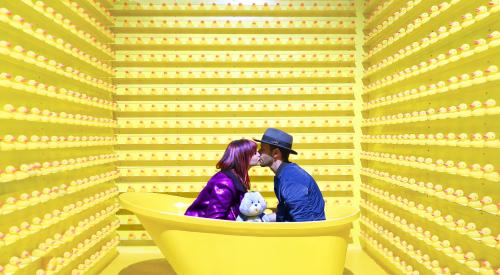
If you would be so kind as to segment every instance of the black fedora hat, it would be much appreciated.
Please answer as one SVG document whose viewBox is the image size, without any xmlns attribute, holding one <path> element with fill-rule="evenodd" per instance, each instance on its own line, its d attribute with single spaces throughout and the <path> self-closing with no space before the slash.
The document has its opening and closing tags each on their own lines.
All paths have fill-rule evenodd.
<svg viewBox="0 0 500 275">
<path fill-rule="evenodd" d="M 296 154 L 298 153 L 290 148 L 292 148 L 293 138 L 291 135 L 281 130 L 274 128 L 268 128 L 263 135 L 261 140 L 255 139 L 254 140 L 258 142 L 269 144 L 286 150 L 290 152 L 292 154 Z"/>
</svg>

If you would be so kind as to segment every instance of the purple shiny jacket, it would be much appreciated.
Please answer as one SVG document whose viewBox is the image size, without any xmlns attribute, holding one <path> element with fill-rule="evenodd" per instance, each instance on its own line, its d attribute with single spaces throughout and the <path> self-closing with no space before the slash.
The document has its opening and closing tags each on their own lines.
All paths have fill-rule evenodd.
<svg viewBox="0 0 500 275">
<path fill-rule="evenodd" d="M 235 220 L 239 213 L 239 207 L 242 199 L 247 190 L 244 186 L 230 170 L 225 170 L 217 173 L 208 181 L 206 185 L 192 204 L 186 211 L 185 215 L 199 217 L 228 220 Z"/>
</svg>

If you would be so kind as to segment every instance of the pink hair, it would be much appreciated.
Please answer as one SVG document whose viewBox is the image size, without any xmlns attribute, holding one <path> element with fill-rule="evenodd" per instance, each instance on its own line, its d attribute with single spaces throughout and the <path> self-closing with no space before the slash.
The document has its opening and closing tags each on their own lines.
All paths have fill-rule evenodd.
<svg viewBox="0 0 500 275">
<path fill-rule="evenodd" d="M 257 144 L 251 140 L 243 139 L 232 141 L 227 147 L 221 159 L 217 164 L 216 168 L 223 170 L 228 169 L 232 169 L 240 179 L 244 186 L 248 189 L 250 189 L 250 180 L 248 175 L 248 171 L 250 166 L 250 161 L 253 156 L 257 150 Z"/>
</svg>

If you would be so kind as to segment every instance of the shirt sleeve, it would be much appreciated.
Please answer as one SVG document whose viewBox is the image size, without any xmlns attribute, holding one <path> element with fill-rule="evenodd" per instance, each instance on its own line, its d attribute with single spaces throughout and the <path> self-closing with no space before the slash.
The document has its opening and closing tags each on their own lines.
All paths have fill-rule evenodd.
<svg viewBox="0 0 500 275">
<path fill-rule="evenodd" d="M 210 199 L 210 203 L 206 211 L 206 217 L 214 219 L 225 219 L 227 216 L 227 214 L 230 209 L 233 198 L 233 192 L 229 186 L 229 180 L 223 180 L 215 183 L 211 195 Z"/>
<path fill-rule="evenodd" d="M 288 210 L 289 218 L 293 221 L 310 221 L 307 210 L 309 206 L 308 197 L 308 187 L 289 180 L 283 186 L 282 195 L 283 201 L 286 206 Z"/>
</svg>

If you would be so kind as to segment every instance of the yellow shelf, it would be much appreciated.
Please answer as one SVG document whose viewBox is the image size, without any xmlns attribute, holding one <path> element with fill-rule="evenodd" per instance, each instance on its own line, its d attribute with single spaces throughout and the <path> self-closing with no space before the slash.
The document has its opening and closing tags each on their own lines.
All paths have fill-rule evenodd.
<svg viewBox="0 0 500 275">
<path fill-rule="evenodd" d="M 69 27 L 72 23 L 71 18 L 67 25 L 63 25 L 57 22 L 58 21 L 64 22 L 65 17 L 59 18 L 55 15 L 50 15 L 41 7 L 37 10 L 37 5 L 31 2 L 31 0 L 23 0 L 10 4 L 6 3 L 6 7 L 12 11 L 15 14 L 21 15 L 26 21 L 34 25 L 35 28 L 39 27 L 48 30 L 48 32 L 59 38 L 61 38 L 67 42 L 82 49 L 85 52 L 102 60 L 110 60 L 113 58 L 113 54 L 111 50 L 107 48 L 108 46 L 97 41 L 89 34 L 79 30 L 77 27 Z M 61 5 L 56 8 L 59 9 L 63 6 Z M 53 7 L 51 3 L 48 7 Z"/>
</svg>

